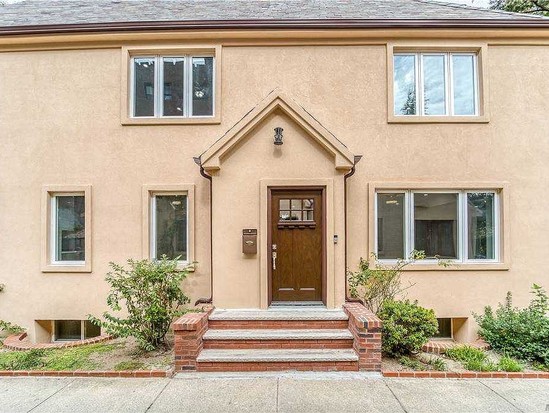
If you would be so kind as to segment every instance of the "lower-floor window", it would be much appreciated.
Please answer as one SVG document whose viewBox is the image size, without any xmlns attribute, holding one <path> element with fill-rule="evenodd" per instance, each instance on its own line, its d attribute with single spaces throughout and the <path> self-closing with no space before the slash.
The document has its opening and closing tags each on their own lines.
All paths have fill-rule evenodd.
<svg viewBox="0 0 549 413">
<path fill-rule="evenodd" d="M 499 261 L 499 207 L 498 192 L 493 190 L 456 191 L 432 190 L 392 190 L 376 192 L 376 252 L 378 259 L 395 260 L 409 257 L 413 250 L 424 252 L 427 259 L 440 259 L 465 262 L 470 261 Z"/>
<path fill-rule="evenodd" d="M 174 259 L 178 257 L 178 261 L 188 262 L 188 198 L 186 194 L 154 194 L 151 199 L 151 259 L 159 259 L 165 255 L 169 259 Z"/>
<path fill-rule="evenodd" d="M 53 323 L 53 333 L 54 341 L 73 341 L 96 337 L 101 334 L 100 328 L 87 320 L 55 320 Z"/>
<path fill-rule="evenodd" d="M 451 338 L 453 337 L 452 326 L 452 319 L 450 318 L 437 318 L 438 326 L 438 330 L 437 334 L 433 337 L 438 338 Z"/>
</svg>

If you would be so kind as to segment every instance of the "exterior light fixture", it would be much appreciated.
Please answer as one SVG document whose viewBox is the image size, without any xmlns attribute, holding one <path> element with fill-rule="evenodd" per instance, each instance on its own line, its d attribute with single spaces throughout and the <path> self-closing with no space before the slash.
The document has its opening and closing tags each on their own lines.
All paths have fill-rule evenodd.
<svg viewBox="0 0 549 413">
<path fill-rule="evenodd" d="M 275 131 L 274 140 L 274 145 L 281 146 L 279 145 L 283 145 L 283 136 L 282 131 L 283 133 L 283 128 L 279 127 L 277 127 L 273 130 Z"/>
</svg>

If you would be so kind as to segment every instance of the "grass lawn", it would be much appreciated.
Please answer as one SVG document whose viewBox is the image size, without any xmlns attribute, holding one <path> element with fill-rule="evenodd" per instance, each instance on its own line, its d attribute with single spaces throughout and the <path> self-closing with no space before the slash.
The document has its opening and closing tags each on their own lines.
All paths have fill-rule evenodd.
<svg viewBox="0 0 549 413">
<path fill-rule="evenodd" d="M 117 339 L 102 343 L 62 349 L 56 349 L 20 351 L 0 350 L 0 370 L 48 370 L 57 371 L 90 370 L 148 370 L 152 369 L 165 370 L 171 367 L 173 360 L 173 353 L 172 346 L 150 352 L 145 352 L 139 349 L 134 339 Z"/>
</svg>

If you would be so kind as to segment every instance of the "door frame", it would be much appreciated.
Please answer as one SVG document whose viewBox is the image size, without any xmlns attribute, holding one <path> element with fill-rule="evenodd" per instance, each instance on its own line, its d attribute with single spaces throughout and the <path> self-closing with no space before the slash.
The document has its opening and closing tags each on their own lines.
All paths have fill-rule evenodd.
<svg viewBox="0 0 549 413">
<path fill-rule="evenodd" d="M 272 265 L 271 261 L 272 229 L 272 202 L 273 192 L 284 191 L 294 192 L 305 191 L 320 191 L 322 202 L 322 215 L 321 219 L 322 227 L 322 253 L 321 295 L 322 303 L 327 306 L 327 226 L 328 222 L 327 217 L 327 190 L 326 185 L 274 185 L 272 186 L 267 186 L 267 241 L 264 247 L 268 263 L 267 267 L 268 271 L 268 288 L 267 305 L 270 306 L 272 302 Z"/>
</svg>

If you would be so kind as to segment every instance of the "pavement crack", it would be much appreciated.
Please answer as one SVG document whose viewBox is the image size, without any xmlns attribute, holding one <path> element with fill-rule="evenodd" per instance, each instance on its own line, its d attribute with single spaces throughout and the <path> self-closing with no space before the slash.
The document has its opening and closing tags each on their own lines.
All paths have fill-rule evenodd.
<svg viewBox="0 0 549 413">
<path fill-rule="evenodd" d="M 498 396 L 502 399 L 508 403 L 520 412 L 524 412 L 525 411 L 521 409 L 512 402 L 489 386 L 481 380 L 478 381 L 483 385 L 483 386 L 487 388 Z"/>
<path fill-rule="evenodd" d="M 171 382 L 172 382 L 173 379 L 167 379 L 166 378 L 167 382 L 153 400 L 150 404 L 145 411 L 145 413 L 150 411 L 150 410 L 153 405 Z"/>
<path fill-rule="evenodd" d="M 68 380 L 66 384 L 65 385 L 61 387 L 46 398 L 40 402 L 28 411 L 28 413 L 32 412 L 34 410 L 43 404 L 61 391 L 65 389 L 68 386 L 73 383 L 76 379 L 71 379 L 73 380 Z"/>
<path fill-rule="evenodd" d="M 279 411 L 279 390 L 280 378 L 277 378 L 277 383 L 276 400 L 276 412 L 278 413 Z"/>
<path fill-rule="evenodd" d="M 392 388 L 390 387 L 386 381 L 387 380 L 382 380 L 393 396 L 399 404 L 404 412 L 404 413 L 408 413 L 408 411 L 400 400 L 394 392 Z"/>
</svg>

